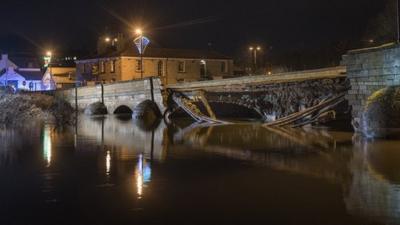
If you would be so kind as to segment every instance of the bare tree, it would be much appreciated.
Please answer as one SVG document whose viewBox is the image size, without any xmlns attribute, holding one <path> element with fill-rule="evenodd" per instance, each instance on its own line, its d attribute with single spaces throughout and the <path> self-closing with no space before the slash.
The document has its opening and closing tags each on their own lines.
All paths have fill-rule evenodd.
<svg viewBox="0 0 400 225">
<path fill-rule="evenodd" d="M 370 22 L 365 35 L 365 41 L 370 44 L 373 43 L 383 44 L 384 43 L 393 42 L 397 40 L 397 0 L 386 0 L 386 5 L 383 11 L 380 13 L 373 19 Z"/>
</svg>

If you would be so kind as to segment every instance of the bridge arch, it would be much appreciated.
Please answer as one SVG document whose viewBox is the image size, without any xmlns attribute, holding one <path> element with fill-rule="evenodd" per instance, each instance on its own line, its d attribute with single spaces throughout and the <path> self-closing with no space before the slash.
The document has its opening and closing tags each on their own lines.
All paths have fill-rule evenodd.
<svg viewBox="0 0 400 225">
<path fill-rule="evenodd" d="M 101 102 L 96 102 L 87 106 L 84 110 L 84 114 L 89 115 L 104 115 L 108 114 L 108 111 L 106 106 Z"/>
<path fill-rule="evenodd" d="M 262 119 L 263 117 L 254 107 L 248 104 L 243 104 L 240 102 L 229 101 L 225 102 L 217 101 L 209 101 L 209 103 L 213 110 L 217 116 L 217 117 L 236 118 L 241 118 L 258 119 Z"/>
<path fill-rule="evenodd" d="M 153 116 L 155 118 L 159 118 L 161 117 L 161 113 L 159 108 L 156 103 L 150 100 L 145 100 L 138 104 L 133 111 L 133 118 L 136 119 L 148 119 L 153 120 Z"/>
<path fill-rule="evenodd" d="M 117 107 L 116 107 L 114 111 L 113 110 L 113 114 L 132 114 L 133 112 L 133 110 L 129 107 L 125 105 L 121 105 Z"/>
</svg>

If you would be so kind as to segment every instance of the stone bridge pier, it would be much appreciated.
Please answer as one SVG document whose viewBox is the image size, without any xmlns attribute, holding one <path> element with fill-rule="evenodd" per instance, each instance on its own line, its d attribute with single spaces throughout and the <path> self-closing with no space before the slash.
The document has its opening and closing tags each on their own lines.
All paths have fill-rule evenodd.
<svg viewBox="0 0 400 225">
<path fill-rule="evenodd" d="M 400 45 L 392 44 L 372 48 L 348 51 L 350 52 L 343 56 L 342 65 L 346 66 L 347 73 L 347 77 L 351 84 L 351 88 L 347 93 L 346 98 L 352 107 L 353 125 L 355 129 L 359 131 L 363 113 L 366 109 L 369 97 L 373 96 L 386 87 L 391 87 L 400 85 Z"/>
<path fill-rule="evenodd" d="M 96 107 L 103 105 L 106 109 L 108 114 L 131 113 L 139 108 L 143 108 L 143 105 L 154 103 L 153 105 L 161 112 L 164 110 L 163 99 L 161 91 L 161 83 L 160 78 L 152 77 L 145 79 L 121 82 L 119 82 L 112 84 L 101 84 L 94 86 L 80 87 L 67 90 L 57 91 L 56 95 L 65 99 L 78 111 L 84 111 L 90 107 L 96 105 Z"/>
</svg>

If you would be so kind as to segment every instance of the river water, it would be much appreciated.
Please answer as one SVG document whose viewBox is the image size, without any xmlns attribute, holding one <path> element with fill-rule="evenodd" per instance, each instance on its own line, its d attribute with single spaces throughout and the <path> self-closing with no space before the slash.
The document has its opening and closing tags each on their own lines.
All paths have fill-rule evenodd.
<svg viewBox="0 0 400 225">
<path fill-rule="evenodd" d="M 400 141 L 370 141 L 354 136 L 349 132 L 331 131 L 324 129 L 280 129 L 270 130 L 255 124 L 203 127 L 192 125 L 186 121 L 180 121 L 174 125 L 159 124 L 151 127 L 136 123 L 129 119 L 111 116 L 103 118 L 90 118 L 81 116 L 77 126 L 61 130 L 48 126 L 20 129 L 0 129 L 0 224 L 201 224 L 400 224 Z"/>
</svg>

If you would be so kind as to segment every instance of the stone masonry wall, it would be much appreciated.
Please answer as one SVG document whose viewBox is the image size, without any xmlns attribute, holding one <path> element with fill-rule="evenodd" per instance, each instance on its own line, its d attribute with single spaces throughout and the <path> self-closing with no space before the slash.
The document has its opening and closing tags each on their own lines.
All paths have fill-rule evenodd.
<svg viewBox="0 0 400 225">
<path fill-rule="evenodd" d="M 342 64 L 347 67 L 347 76 L 351 84 L 351 88 L 347 93 L 346 97 L 352 107 L 353 122 L 357 124 L 359 120 L 367 100 L 373 93 L 388 86 L 400 85 L 400 46 L 392 44 L 390 45 L 373 48 L 350 51 L 347 55 L 343 56 Z"/>
</svg>

